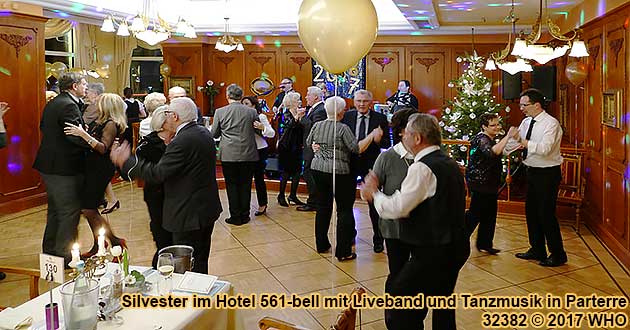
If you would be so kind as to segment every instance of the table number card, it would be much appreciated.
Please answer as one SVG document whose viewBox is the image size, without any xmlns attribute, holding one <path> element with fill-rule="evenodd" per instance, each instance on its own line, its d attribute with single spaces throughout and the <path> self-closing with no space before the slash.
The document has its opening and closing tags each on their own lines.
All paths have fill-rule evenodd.
<svg viewBox="0 0 630 330">
<path fill-rule="evenodd" d="M 64 283 L 64 258 L 50 255 L 46 254 L 40 254 L 40 278 L 58 283 Z"/>
</svg>

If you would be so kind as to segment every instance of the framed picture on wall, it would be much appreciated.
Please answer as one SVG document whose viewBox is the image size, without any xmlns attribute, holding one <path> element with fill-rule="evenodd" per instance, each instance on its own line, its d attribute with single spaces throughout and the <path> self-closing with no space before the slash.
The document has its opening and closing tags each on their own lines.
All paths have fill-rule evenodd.
<svg viewBox="0 0 630 330">
<path fill-rule="evenodd" d="M 623 93 L 621 89 L 612 89 L 614 90 L 609 90 L 603 93 L 602 100 L 602 112 L 601 120 L 602 124 L 612 127 L 617 128 L 621 128 L 622 102 Z"/>
<path fill-rule="evenodd" d="M 187 96 L 193 100 L 195 99 L 195 95 L 196 91 L 194 84 L 195 80 L 193 76 L 171 76 L 169 79 L 168 89 L 176 86 L 180 86 L 186 90 Z"/>
</svg>

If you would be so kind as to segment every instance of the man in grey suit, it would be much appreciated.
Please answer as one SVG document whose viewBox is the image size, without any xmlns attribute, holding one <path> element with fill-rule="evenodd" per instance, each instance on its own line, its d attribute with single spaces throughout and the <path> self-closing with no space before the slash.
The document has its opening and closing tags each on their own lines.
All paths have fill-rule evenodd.
<svg viewBox="0 0 630 330">
<path fill-rule="evenodd" d="M 300 121 L 304 128 L 304 148 L 303 152 L 304 166 L 303 175 L 306 182 L 309 194 L 306 205 L 298 206 L 297 211 L 316 211 L 317 192 L 313 176 L 310 167 L 314 154 L 311 146 L 306 143 L 306 141 L 311 129 L 315 123 L 326 119 L 327 117 L 324 105 L 324 92 L 318 87 L 312 86 L 307 89 L 306 99 L 307 105 L 307 113 Z"/>
<path fill-rule="evenodd" d="M 238 226 L 249 222 L 252 178 L 256 163 L 259 159 L 255 138 L 254 122 L 258 120 L 258 116 L 255 110 L 240 103 L 243 96 L 243 89 L 234 83 L 227 87 L 226 94 L 229 105 L 216 110 L 211 130 L 214 138 L 220 138 L 219 156 L 222 164 L 229 204 L 230 218 L 226 219 L 226 223 Z"/>
</svg>

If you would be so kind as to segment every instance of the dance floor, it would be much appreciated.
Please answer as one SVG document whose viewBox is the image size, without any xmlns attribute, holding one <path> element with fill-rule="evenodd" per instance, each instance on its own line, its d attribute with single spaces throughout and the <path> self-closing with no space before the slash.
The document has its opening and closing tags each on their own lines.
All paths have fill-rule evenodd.
<svg viewBox="0 0 630 330">
<path fill-rule="evenodd" d="M 375 254 L 372 250 L 372 231 L 366 203 L 356 202 L 354 211 L 357 222 L 358 237 L 355 248 L 359 258 L 353 261 L 340 263 L 329 254 L 317 254 L 314 245 L 314 212 L 297 212 L 294 207 L 284 208 L 277 206 L 275 192 L 270 191 L 270 205 L 266 216 L 253 217 L 256 206 L 252 205 L 252 222 L 236 228 L 223 222 L 229 212 L 224 211 L 214 230 L 209 272 L 233 283 L 237 292 L 248 293 L 307 293 L 318 292 L 327 295 L 350 292 L 354 286 L 364 286 L 369 294 L 384 295 L 384 282 L 388 271 L 386 253 Z M 474 251 L 460 273 L 456 292 L 493 296 L 526 295 L 531 292 L 561 295 L 565 293 L 611 295 L 630 295 L 630 277 L 591 233 L 586 228 L 579 237 L 570 226 L 562 226 L 562 233 L 569 260 L 568 264 L 555 268 L 547 268 L 514 257 L 514 253 L 526 250 L 528 246 L 527 232 L 523 216 L 499 214 L 494 246 L 503 251 L 495 257 Z M 46 205 L 0 217 L 0 265 L 6 266 L 37 267 L 46 216 Z M 150 234 L 148 212 L 142 198 L 142 190 L 120 182 L 114 187 L 122 206 L 109 217 L 116 234 L 127 239 L 132 264 L 149 265 L 155 248 Z M 264 316 L 270 316 L 286 320 L 311 329 L 326 329 L 333 323 L 338 310 L 242 310 L 247 330 L 257 328 L 257 320 Z M 0 281 L 0 306 L 14 306 L 28 300 L 28 281 L 24 278 L 10 275 L 7 279 Z M 457 313 L 458 329 L 482 329 L 480 322 L 483 310 L 467 310 L 460 309 Z M 382 310 L 365 310 L 361 316 L 363 329 L 385 329 Z M 82 220 L 80 226 L 81 251 L 87 251 L 93 242 L 86 220 Z M 228 209 L 225 191 L 220 191 L 224 210 Z M 426 321 L 427 329 L 431 329 L 430 322 Z M 252 198 L 255 205 L 255 193 Z"/>
</svg>

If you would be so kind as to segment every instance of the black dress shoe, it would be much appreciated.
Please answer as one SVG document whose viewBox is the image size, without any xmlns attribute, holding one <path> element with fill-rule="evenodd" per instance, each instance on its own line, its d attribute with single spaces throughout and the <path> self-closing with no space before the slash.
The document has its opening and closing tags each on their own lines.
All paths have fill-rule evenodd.
<svg viewBox="0 0 630 330">
<path fill-rule="evenodd" d="M 296 209 L 298 211 L 316 211 L 316 208 L 312 206 L 307 204 L 307 205 L 298 206 Z"/>
<path fill-rule="evenodd" d="M 375 253 L 380 253 L 384 251 L 384 247 L 383 243 L 375 243 L 373 249 Z"/>
<path fill-rule="evenodd" d="M 243 224 L 243 222 L 239 219 L 234 217 L 230 217 L 225 220 L 225 222 L 232 225 L 239 226 Z"/>
<path fill-rule="evenodd" d="M 267 209 L 267 205 L 265 205 L 263 209 L 261 210 L 263 211 L 258 211 L 258 209 L 255 213 L 255 216 L 260 216 L 265 214 Z"/>
<path fill-rule="evenodd" d="M 278 204 L 283 207 L 287 207 L 290 205 L 286 202 L 288 201 L 283 197 L 280 197 L 280 196 L 276 199 L 278 200 Z"/>
<path fill-rule="evenodd" d="M 557 267 L 562 265 L 566 263 L 567 259 L 566 255 L 562 257 L 557 257 L 552 255 L 539 263 L 539 265 L 547 267 Z"/>
<path fill-rule="evenodd" d="M 306 205 L 305 203 L 300 200 L 299 200 L 297 196 L 289 196 L 287 199 L 288 203 L 290 204 L 292 203 L 299 206 L 302 206 Z"/>
<path fill-rule="evenodd" d="M 535 253 L 531 251 L 526 251 L 528 252 L 521 253 L 517 253 L 514 255 L 518 258 L 528 260 L 535 260 L 542 261 L 546 259 L 546 256 L 543 256 Z"/>
<path fill-rule="evenodd" d="M 241 218 L 241 224 L 245 224 L 250 222 L 250 220 L 251 220 L 249 216 L 248 216 Z"/>
<path fill-rule="evenodd" d="M 477 247 L 477 250 L 481 252 L 485 252 L 494 255 L 498 254 L 501 250 L 497 249 L 490 247 L 492 248 L 483 248 Z"/>
<path fill-rule="evenodd" d="M 347 261 L 353 260 L 357 258 L 357 254 L 355 253 L 351 253 L 350 255 L 343 257 L 337 257 L 338 261 L 342 262 Z"/>
</svg>

